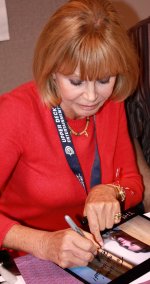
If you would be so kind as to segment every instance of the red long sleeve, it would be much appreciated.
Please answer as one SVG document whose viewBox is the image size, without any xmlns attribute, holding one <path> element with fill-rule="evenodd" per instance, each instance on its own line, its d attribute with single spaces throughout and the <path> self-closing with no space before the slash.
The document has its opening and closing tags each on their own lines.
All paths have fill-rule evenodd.
<svg viewBox="0 0 150 284">
<path fill-rule="evenodd" d="M 0 96 L 0 190 L 1 194 L 0 201 L 0 245 L 8 230 L 17 222 L 32 227 L 51 231 L 66 228 L 67 225 L 64 219 L 64 214 L 68 214 L 76 220 L 78 215 L 82 215 L 86 194 L 79 182 L 70 169 L 64 155 L 50 110 L 42 104 L 35 86 L 32 82 L 20 87 L 8 94 Z M 127 133 L 127 129 L 123 103 L 118 103 L 108 102 L 99 112 L 96 116 L 96 127 L 98 146 L 100 156 L 102 183 L 109 183 L 114 181 L 115 173 L 117 167 L 122 167 L 121 184 L 129 187 L 133 190 L 127 193 L 126 204 L 126 208 L 132 206 L 141 201 L 142 197 L 142 189 L 141 178 L 138 173 L 132 147 Z M 73 140 L 82 169 L 84 173 L 87 189 L 90 190 L 90 177 L 94 154 L 94 147 L 95 143 L 93 140 L 94 119 L 91 119 L 88 130 L 89 136 L 73 137 Z M 79 128 L 86 123 L 82 119 L 73 123 L 79 124 Z"/>
</svg>

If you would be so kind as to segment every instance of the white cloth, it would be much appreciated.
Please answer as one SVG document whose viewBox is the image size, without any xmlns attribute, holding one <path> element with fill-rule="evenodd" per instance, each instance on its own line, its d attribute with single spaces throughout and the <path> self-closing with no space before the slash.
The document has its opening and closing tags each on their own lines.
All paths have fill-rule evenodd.
<svg viewBox="0 0 150 284">
<path fill-rule="evenodd" d="M 10 40 L 8 39 L 10 39 L 8 25 L 8 20 L 6 6 L 5 0 L 0 0 L 0 41 Z"/>
<path fill-rule="evenodd" d="M 149 219 L 150 217 L 150 212 L 148 212 L 143 215 L 147 216 Z"/>
<path fill-rule="evenodd" d="M 150 284 L 150 272 L 149 272 L 145 274 L 139 278 L 134 281 L 129 283 L 130 284 L 143 284 L 141 283 L 146 284 Z"/>
</svg>

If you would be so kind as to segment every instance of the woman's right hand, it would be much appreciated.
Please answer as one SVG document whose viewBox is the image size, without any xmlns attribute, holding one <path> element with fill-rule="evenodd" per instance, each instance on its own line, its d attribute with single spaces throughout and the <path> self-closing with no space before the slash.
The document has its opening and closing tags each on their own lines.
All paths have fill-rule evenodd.
<svg viewBox="0 0 150 284">
<path fill-rule="evenodd" d="M 68 230 L 64 230 L 52 232 L 45 232 L 45 233 L 42 240 L 40 250 L 40 257 L 43 259 L 51 260 L 63 268 L 71 267 L 76 266 L 85 266 L 90 262 L 93 260 L 95 254 L 96 255 L 97 254 L 97 250 L 99 247 L 94 241 L 93 237 L 90 233 L 84 232 L 85 236 L 85 238 L 81 236 L 71 229 L 66 229 Z"/>
<path fill-rule="evenodd" d="M 85 238 L 80 235 L 76 232 L 71 229 L 69 229 L 52 232 L 45 231 L 27 227 L 19 224 L 16 224 L 10 228 L 5 237 L 2 245 L 7 248 L 11 248 L 20 251 L 24 251 L 35 256 L 36 257 L 54 262 L 63 268 L 71 267 L 76 266 L 85 266 L 92 261 L 94 257 L 97 253 L 99 246 L 94 240 L 93 236 L 89 233 L 84 231 Z"/>
</svg>

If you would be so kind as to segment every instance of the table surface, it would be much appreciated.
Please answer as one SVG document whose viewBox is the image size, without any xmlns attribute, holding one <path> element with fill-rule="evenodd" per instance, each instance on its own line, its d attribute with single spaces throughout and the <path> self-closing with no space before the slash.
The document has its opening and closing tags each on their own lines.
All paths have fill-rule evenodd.
<svg viewBox="0 0 150 284">
<path fill-rule="evenodd" d="M 46 284 L 50 283 L 57 284 L 61 283 L 62 284 L 81 284 L 82 282 L 77 279 L 67 272 L 55 264 L 49 261 L 42 260 L 34 257 L 31 255 L 26 255 L 15 259 L 15 261 L 26 283 L 27 284 Z"/>
</svg>

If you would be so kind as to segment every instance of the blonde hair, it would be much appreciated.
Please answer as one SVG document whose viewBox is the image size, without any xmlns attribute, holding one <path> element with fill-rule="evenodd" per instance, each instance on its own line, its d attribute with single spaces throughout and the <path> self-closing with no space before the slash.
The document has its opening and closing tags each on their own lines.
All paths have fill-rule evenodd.
<svg viewBox="0 0 150 284">
<path fill-rule="evenodd" d="M 56 11 L 49 20 L 42 32 L 37 43 L 34 56 L 33 69 L 34 76 L 41 95 L 46 104 L 55 106 L 59 104 L 61 101 L 57 93 L 57 87 L 52 75 L 58 71 L 66 75 L 73 73 L 79 64 L 81 80 L 95 80 L 115 75 L 117 78 L 111 98 L 117 101 L 123 100 L 131 94 L 136 87 L 138 80 L 138 64 L 136 54 L 133 46 L 119 18 L 118 14 L 109 0 L 70 0 Z"/>
</svg>

